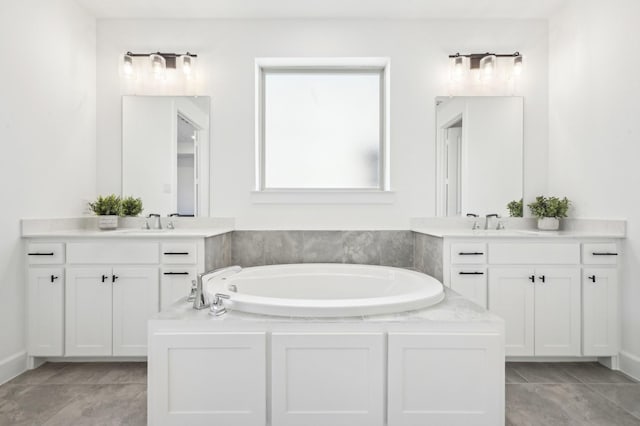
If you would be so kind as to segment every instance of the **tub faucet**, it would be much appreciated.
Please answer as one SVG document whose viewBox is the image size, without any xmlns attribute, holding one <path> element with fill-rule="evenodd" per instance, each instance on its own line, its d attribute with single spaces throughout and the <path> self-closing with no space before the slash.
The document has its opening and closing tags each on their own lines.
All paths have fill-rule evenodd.
<svg viewBox="0 0 640 426">
<path fill-rule="evenodd" d="M 485 228 L 483 229 L 488 230 L 489 228 L 489 223 L 491 219 L 492 218 L 496 218 L 497 220 L 500 216 L 497 214 L 488 214 L 486 215 Z"/>
<path fill-rule="evenodd" d="M 227 311 L 222 300 L 226 299 L 230 299 L 230 296 L 226 294 L 216 293 L 212 302 L 209 314 L 213 316 L 220 316 L 226 313 Z"/>
<path fill-rule="evenodd" d="M 210 301 L 206 291 L 204 291 L 203 286 L 204 278 L 206 277 L 210 279 L 230 272 L 237 273 L 243 269 L 239 266 L 230 266 L 198 274 L 195 284 L 195 289 L 193 297 L 193 308 L 197 310 L 205 309 L 211 306 L 212 302 Z M 221 301 L 217 297 L 220 294 L 216 294 L 216 298 L 214 298 L 214 304 L 221 304 Z"/>
</svg>

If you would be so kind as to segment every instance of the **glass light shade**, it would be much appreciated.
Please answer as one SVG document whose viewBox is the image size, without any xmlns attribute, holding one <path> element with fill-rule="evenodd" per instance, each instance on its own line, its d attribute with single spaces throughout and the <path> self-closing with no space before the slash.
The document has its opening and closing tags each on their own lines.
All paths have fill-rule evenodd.
<svg viewBox="0 0 640 426">
<path fill-rule="evenodd" d="M 182 70 L 184 74 L 187 78 L 191 78 L 193 76 L 194 72 L 195 62 L 195 58 L 187 54 L 185 55 L 180 56 L 180 62 Z"/>
<path fill-rule="evenodd" d="M 156 79 L 164 79 L 165 77 L 166 66 L 166 62 L 165 58 L 160 55 L 156 54 L 152 54 L 150 57 L 152 73 Z"/>
<path fill-rule="evenodd" d="M 519 56 L 514 57 L 513 70 L 513 74 L 517 76 L 521 75 L 523 70 L 523 57 L 519 55 Z"/>
<path fill-rule="evenodd" d="M 134 78 L 134 74 L 133 57 L 128 54 L 123 55 L 122 64 L 122 71 L 125 78 Z"/>
<path fill-rule="evenodd" d="M 481 74 L 483 79 L 488 79 L 492 78 L 495 71 L 496 65 L 496 55 L 487 55 L 480 60 L 480 68 Z"/>
<path fill-rule="evenodd" d="M 452 76 L 454 80 L 458 81 L 462 80 L 463 77 L 465 72 L 464 59 L 462 56 L 458 56 L 454 58 L 453 65 L 453 71 Z"/>
</svg>

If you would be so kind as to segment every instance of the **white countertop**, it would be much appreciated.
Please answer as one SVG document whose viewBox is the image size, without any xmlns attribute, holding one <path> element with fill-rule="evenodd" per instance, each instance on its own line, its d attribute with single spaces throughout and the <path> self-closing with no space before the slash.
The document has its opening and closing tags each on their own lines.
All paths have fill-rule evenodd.
<svg viewBox="0 0 640 426">
<path fill-rule="evenodd" d="M 423 309 L 392 314 L 335 318 L 299 317 L 289 317 L 252 314 L 235 311 L 230 306 L 227 313 L 219 317 L 214 317 L 208 314 L 209 309 L 196 310 L 184 299 L 170 306 L 154 316 L 151 320 L 178 321 L 189 321 L 234 322 L 304 323 L 370 323 L 374 322 L 395 323 L 417 322 L 422 323 L 429 322 L 436 323 L 460 323 L 479 322 L 500 324 L 503 320 L 499 317 L 467 299 L 445 286 L 445 299 L 436 305 Z"/>
<path fill-rule="evenodd" d="M 159 230 L 155 229 L 149 230 L 133 228 L 127 228 L 107 231 L 103 231 L 95 229 L 85 229 L 47 230 L 38 231 L 27 233 L 23 233 L 23 238 L 119 238 L 123 239 L 128 238 L 203 238 L 214 236 L 234 231 L 232 227 L 221 227 L 219 228 L 187 228 L 167 229 Z"/>
<path fill-rule="evenodd" d="M 595 230 L 594 231 L 582 230 L 541 231 L 537 230 L 522 229 L 486 230 L 481 229 L 477 230 L 456 228 L 450 229 L 446 229 L 435 227 L 431 228 L 427 227 L 416 227 L 411 229 L 412 231 L 423 234 L 441 238 L 445 237 L 464 238 L 541 238 L 561 239 L 582 238 L 603 238 L 608 239 L 625 238 L 625 234 L 620 232 Z"/>
</svg>

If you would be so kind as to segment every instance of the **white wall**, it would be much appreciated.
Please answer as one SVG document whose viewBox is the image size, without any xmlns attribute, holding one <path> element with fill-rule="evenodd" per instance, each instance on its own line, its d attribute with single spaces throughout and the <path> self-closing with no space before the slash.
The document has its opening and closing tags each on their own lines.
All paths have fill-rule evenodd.
<svg viewBox="0 0 640 426">
<path fill-rule="evenodd" d="M 547 21 L 488 21 L 362 20 L 356 21 L 276 20 L 100 20 L 98 24 L 97 120 L 98 132 L 97 153 L 98 191 L 102 193 L 117 192 L 120 188 L 121 124 L 120 97 L 132 90 L 119 76 L 118 67 L 119 56 L 126 51 L 191 51 L 199 54 L 199 89 L 169 82 L 162 87 L 138 83 L 135 89 L 138 94 L 199 94 L 212 96 L 212 216 L 235 216 L 239 228 L 407 228 L 410 217 L 435 215 L 435 96 L 448 94 L 448 53 L 493 50 L 503 52 L 522 51 L 526 56 L 526 71 L 518 94 L 525 96 L 525 191 L 529 198 L 546 191 L 547 161 Z M 252 204 L 250 195 L 254 181 L 254 58 L 259 57 L 293 57 L 363 56 L 391 58 L 391 184 L 397 194 L 395 203 L 390 205 L 274 205 Z"/>
<path fill-rule="evenodd" d="M 638 101 L 640 97 L 640 57 L 634 53 L 640 50 L 637 21 L 640 14 L 640 3 L 636 0 L 614 0 L 606 2 L 595 0 L 571 0 L 565 8 L 550 20 L 549 131 L 550 129 L 549 177 L 550 191 L 558 195 L 567 195 L 574 203 L 573 216 L 628 219 L 628 237 L 624 243 L 622 301 L 622 368 L 636 377 L 640 377 L 640 278 L 640 166 L 640 133 Z"/>
<path fill-rule="evenodd" d="M 0 211 L 0 383 L 19 368 L 24 368 L 25 330 L 25 288 L 19 219 L 25 217 L 53 217 L 77 215 L 83 211 L 85 201 L 95 194 L 95 19 L 67 0 L 24 0 L 0 2 L 0 124 L 3 152 L 0 156 L 0 196 L 2 200 Z"/>
</svg>

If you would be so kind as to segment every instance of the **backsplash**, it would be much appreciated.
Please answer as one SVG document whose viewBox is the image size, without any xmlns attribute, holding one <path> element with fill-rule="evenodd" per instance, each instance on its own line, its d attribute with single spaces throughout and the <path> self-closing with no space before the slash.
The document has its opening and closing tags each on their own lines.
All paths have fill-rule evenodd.
<svg viewBox="0 0 640 426">
<path fill-rule="evenodd" d="M 207 238 L 205 244 L 207 270 L 236 264 L 245 267 L 276 264 L 299 263 L 354 263 L 411 268 L 415 268 L 415 237 L 413 231 L 234 231 L 234 232 Z"/>
</svg>

